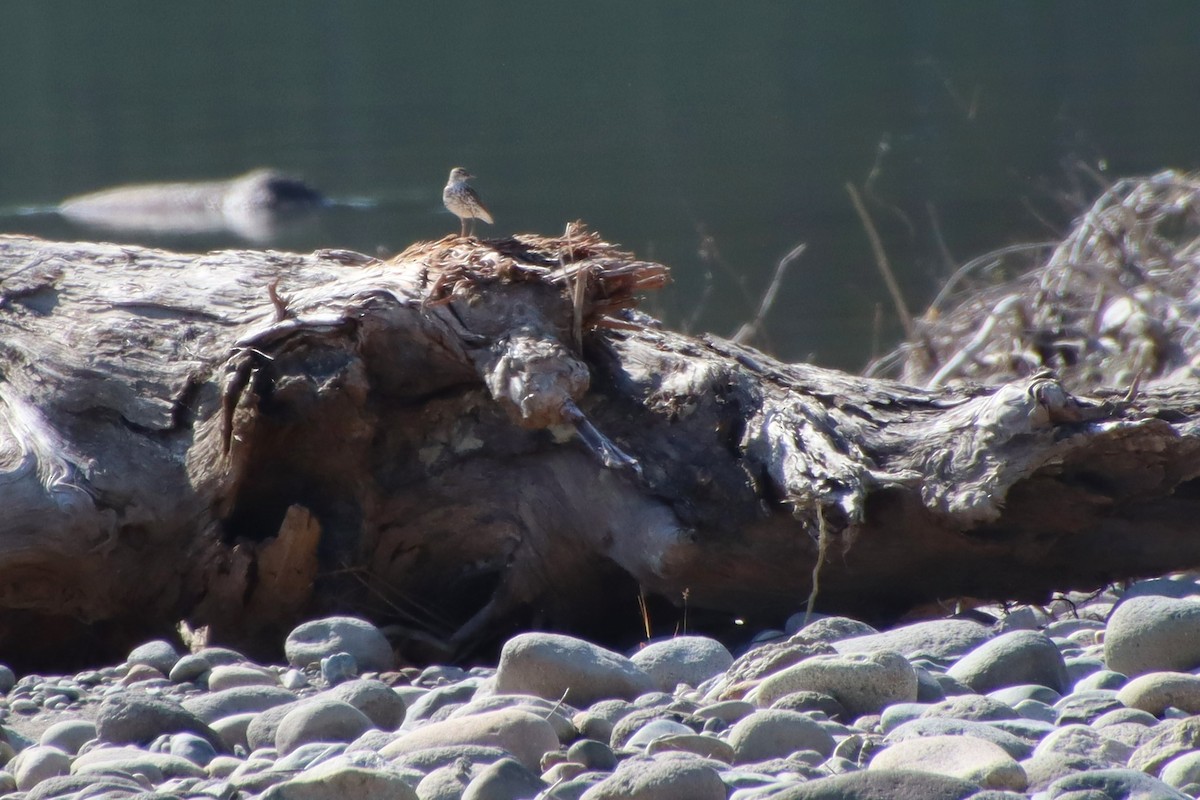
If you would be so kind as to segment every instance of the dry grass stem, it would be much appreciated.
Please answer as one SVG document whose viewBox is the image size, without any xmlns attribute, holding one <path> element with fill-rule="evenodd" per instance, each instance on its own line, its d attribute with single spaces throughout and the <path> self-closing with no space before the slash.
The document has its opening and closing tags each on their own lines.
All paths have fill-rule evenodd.
<svg viewBox="0 0 1200 800">
<path fill-rule="evenodd" d="M 1051 368 L 1069 388 L 1129 387 L 1141 374 L 1148 380 L 1194 378 L 1200 325 L 1200 175 L 1165 171 L 1149 177 L 1123 179 L 1108 187 L 1057 245 L 1042 243 L 1010 246 L 967 263 L 952 276 L 920 321 L 918 335 L 868 369 L 868 376 L 890 375 L 913 384 L 931 386 L 959 380 L 998 384 Z M 1019 276 L 979 283 L 1001 269 Z M 930 362 L 924 348 L 933 350 Z"/>
</svg>

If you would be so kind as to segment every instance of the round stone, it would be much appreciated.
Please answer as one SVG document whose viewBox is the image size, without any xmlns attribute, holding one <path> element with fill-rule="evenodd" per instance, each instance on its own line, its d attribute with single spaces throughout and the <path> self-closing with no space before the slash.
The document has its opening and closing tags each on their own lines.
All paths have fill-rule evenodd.
<svg viewBox="0 0 1200 800">
<path fill-rule="evenodd" d="M 0 694 L 7 694 L 16 685 L 16 677 L 14 671 L 8 666 L 4 664 L 0 664 Z"/>
<path fill-rule="evenodd" d="M 168 677 L 174 683 L 180 683 L 196 681 L 213 667 L 207 658 L 199 655 L 189 654 L 179 658 L 169 672 Z"/>
<path fill-rule="evenodd" d="M 996 744 L 969 736 L 934 736 L 899 742 L 881 751 L 871 760 L 869 770 L 919 770 L 963 779 L 989 789 L 1024 791 L 1028 782 L 1026 774 L 1018 762 Z"/>
<path fill-rule="evenodd" d="M 1034 751 L 1035 756 L 1051 752 L 1063 755 L 1079 756 L 1116 766 L 1124 766 L 1135 749 L 1124 743 L 1107 737 L 1087 726 L 1075 724 L 1059 728 L 1050 733 L 1041 740 Z"/>
<path fill-rule="evenodd" d="M 1106 667 L 1131 677 L 1157 671 L 1189 671 L 1200 665 L 1200 600 L 1145 596 L 1132 598 L 1119 605 L 1108 621 L 1104 641 Z"/>
<path fill-rule="evenodd" d="M 718 772 L 704 760 L 680 754 L 665 753 L 643 759 L 629 759 L 621 763 L 614 773 L 586 790 L 579 800 L 672 800 L 677 797 L 692 800 L 725 800 L 728 792 Z"/>
<path fill-rule="evenodd" d="M 979 785 L 958 778 L 913 770 L 864 770 L 808 781 L 770 794 L 770 800 L 884 800 L 964 800 L 980 791 Z"/>
<path fill-rule="evenodd" d="M 200 735 L 217 749 L 224 750 L 224 741 L 197 716 L 175 702 L 162 697 L 132 692 L 111 695 L 100 704 L 96 718 L 97 737 L 102 741 L 117 744 L 146 744 L 163 734 L 188 732 Z"/>
<path fill-rule="evenodd" d="M 1156 716 L 1161 716 L 1168 707 L 1177 708 L 1189 714 L 1200 714 L 1200 676 L 1178 672 L 1151 672 L 1133 678 L 1115 694 L 1115 699 L 1125 706 L 1145 711 Z"/>
<path fill-rule="evenodd" d="M 480 770 L 471 780 L 460 800 L 508 800 L 512 798 L 533 798 L 547 788 L 538 775 L 512 758 L 505 758 Z"/>
<path fill-rule="evenodd" d="M 363 712 L 371 721 L 374 726 L 384 731 L 393 731 L 399 728 L 405 717 L 406 709 L 404 702 L 397 693 L 381 681 L 372 679 L 354 679 L 343 683 L 327 691 L 324 696 L 346 702 Z"/>
<path fill-rule="evenodd" d="M 268 800 L 418 800 L 419 796 L 402 774 L 392 769 L 362 767 L 333 759 L 305 770 L 291 779 L 273 786 L 259 796 Z"/>
<path fill-rule="evenodd" d="M 351 617 L 329 617 L 304 623 L 298 626 L 287 636 L 284 647 L 288 663 L 295 668 L 303 668 L 335 653 L 344 652 L 352 655 L 359 669 L 378 672 L 392 669 L 395 661 L 391 646 L 377 627 L 364 620 Z"/>
<path fill-rule="evenodd" d="M 392 760 L 430 748 L 447 748 L 452 746 L 475 745 L 506 750 L 531 771 L 540 769 L 541 758 L 549 751 L 559 751 L 560 743 L 552 725 L 540 716 L 521 709 L 510 708 L 425 724 L 411 731 L 406 732 L 379 750 L 380 755 Z"/>
<path fill-rule="evenodd" d="M 630 750 L 638 750 L 643 749 L 656 739 L 671 735 L 686 734 L 694 733 L 693 728 L 671 719 L 660 718 L 650 720 L 624 741 L 623 748 Z"/>
<path fill-rule="evenodd" d="M 608 745 L 604 742 L 588 739 L 582 739 L 573 743 L 567 751 L 568 760 L 583 764 L 589 769 L 608 772 L 614 769 L 617 764 L 616 756 Z"/>
<path fill-rule="evenodd" d="M 947 671 L 947 675 L 964 683 L 974 691 L 982 694 L 1004 687 L 1025 684 L 1040 684 L 1061 693 L 1069 689 L 1070 683 L 1062 655 L 1050 638 L 1037 631 L 1018 630 L 1001 635 L 982 644 L 960 659 Z"/>
<path fill-rule="evenodd" d="M 353 655 L 345 652 L 338 652 L 322 658 L 320 662 L 320 670 L 322 678 L 329 686 L 335 686 L 358 676 L 358 665 Z"/>
<path fill-rule="evenodd" d="M 97 738 L 97 729 L 95 723 L 86 719 L 67 719 L 52 724 L 44 730 L 39 740 L 40 744 L 56 748 L 70 755 L 77 754 L 82 746 L 88 742 Z"/>
<path fill-rule="evenodd" d="M 208 679 L 208 689 L 213 692 L 243 686 L 279 686 L 279 680 L 275 673 L 260 667 L 249 665 L 221 665 L 211 669 Z"/>
<path fill-rule="evenodd" d="M 908 658 L 925 658 L 942 663 L 965 654 L 992 636 L 991 630 L 986 626 L 970 620 L 946 619 L 914 623 L 880 633 L 843 639 L 833 642 L 834 648 L 840 653 L 862 653 L 886 651 L 899 653 Z"/>
<path fill-rule="evenodd" d="M 296 695 L 282 687 L 260 686 L 242 686 L 192 697 L 183 701 L 182 706 L 205 722 L 209 722 L 236 714 L 251 712 L 260 712 L 281 705 L 296 701 Z"/>
<path fill-rule="evenodd" d="M 1116 768 L 1112 769 L 1078 772 L 1059 779 L 1050 785 L 1046 791 L 1047 797 L 1056 799 L 1074 796 L 1080 799 L 1090 796 L 1104 798 L 1152 798 L 1156 800 L 1190 800 L 1189 796 L 1171 787 L 1158 779 L 1134 769 Z"/>
<path fill-rule="evenodd" d="M 806 624 L 804 622 L 804 614 L 800 613 L 789 618 L 785 624 L 785 629 L 788 633 L 801 636 L 809 640 L 829 643 L 855 637 L 864 636 L 879 633 L 879 631 L 866 623 L 846 617 L 834 616 L 816 618 Z"/>
<path fill-rule="evenodd" d="M 933 717 L 916 719 L 905 723 L 885 735 L 885 741 L 889 746 L 906 740 L 939 736 L 967 736 L 982 739 L 997 745 L 1015 759 L 1022 759 L 1028 756 L 1033 749 L 1031 742 L 1012 733 L 1002 730 L 994 723 Z"/>
<path fill-rule="evenodd" d="M 733 657 L 725 646 L 711 638 L 699 636 L 681 636 L 649 644 L 631 657 L 632 663 L 649 675 L 659 689 L 669 692 L 674 690 L 679 683 L 693 687 L 698 686 L 706 680 L 725 671 L 732 665 Z"/>
<path fill-rule="evenodd" d="M 1200 783 L 1200 751 L 1194 751 L 1177 756 L 1163 766 L 1158 777 L 1165 783 L 1182 791 L 1187 785 Z"/>
<path fill-rule="evenodd" d="M 915 701 L 917 694 L 917 679 L 911 664 L 901 655 L 887 650 L 860 654 L 814 656 L 767 676 L 746 699 L 761 707 L 768 707 L 783 696 L 798 691 L 814 691 L 827 694 L 838 700 L 851 717 L 877 713 L 892 703 Z"/>
<path fill-rule="evenodd" d="M 275 747 L 281 755 L 285 755 L 301 745 L 313 742 L 351 742 L 372 726 L 368 717 L 349 703 L 333 700 L 315 699 L 304 703 L 286 714 L 280 721 L 275 733 Z"/>
<path fill-rule="evenodd" d="M 820 753 L 822 757 L 828 757 L 834 750 L 835 740 L 819 723 L 802 713 L 790 711 L 763 709 L 739 721 L 729 733 L 728 742 L 734 749 L 735 763 L 744 764 L 764 761 L 774 758 L 784 758 L 798 751 L 810 750 Z"/>
<path fill-rule="evenodd" d="M 619 654 L 577 638 L 558 634 L 542 633 L 524 633 L 509 639 L 502 649 L 495 679 L 495 691 L 499 693 L 530 694 L 554 701 L 562 699 L 576 706 L 585 706 L 604 699 L 633 699 L 656 688 L 653 679 L 629 660 Z"/>
<path fill-rule="evenodd" d="M 178 733 L 171 736 L 169 740 L 168 752 L 172 755 L 184 758 L 202 767 L 206 766 L 217 754 L 212 745 L 204 739 L 191 733 Z"/>
<path fill-rule="evenodd" d="M 127 665 L 145 665 L 155 669 L 164 676 L 168 675 L 173 667 L 180 657 L 180 654 L 172 644 L 164 640 L 154 640 L 140 645 L 132 650 L 126 660 Z"/>
<path fill-rule="evenodd" d="M 72 757 L 57 748 L 41 745 L 26 748 L 7 765 L 7 769 L 14 775 L 17 790 L 28 792 L 47 779 L 68 774 Z"/>
</svg>

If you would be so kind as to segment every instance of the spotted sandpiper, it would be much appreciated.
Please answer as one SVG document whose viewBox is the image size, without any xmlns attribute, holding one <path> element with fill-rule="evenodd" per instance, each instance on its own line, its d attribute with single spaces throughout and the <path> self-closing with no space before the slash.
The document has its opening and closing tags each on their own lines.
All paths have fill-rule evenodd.
<svg viewBox="0 0 1200 800">
<path fill-rule="evenodd" d="M 443 191 L 443 200 L 447 209 L 460 218 L 461 224 L 461 236 L 468 236 L 468 220 L 470 220 L 471 234 L 473 235 L 475 219 L 479 219 L 488 224 L 493 224 L 493 218 L 481 202 L 478 195 L 466 182 L 474 176 L 461 167 L 456 167 L 451 170 L 448 182 Z"/>
</svg>

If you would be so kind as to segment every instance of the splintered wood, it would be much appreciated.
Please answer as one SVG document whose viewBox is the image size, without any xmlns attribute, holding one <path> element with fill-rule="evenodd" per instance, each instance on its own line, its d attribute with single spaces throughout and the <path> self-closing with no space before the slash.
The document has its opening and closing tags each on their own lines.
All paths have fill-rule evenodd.
<svg viewBox="0 0 1200 800">
<path fill-rule="evenodd" d="M 507 239 L 485 240 L 451 235 L 437 241 L 416 243 L 390 261 L 395 264 L 420 264 L 430 271 L 433 282 L 427 302 L 437 304 L 468 296 L 481 285 L 492 282 L 539 282 L 559 287 L 580 305 L 582 323 L 587 328 L 627 328 L 630 323 L 614 316 L 619 310 L 637 305 L 637 293 L 663 288 L 669 280 L 669 268 L 661 264 L 636 259 L 633 254 L 607 242 L 580 222 L 573 222 L 562 237 L 547 237 L 529 234 L 519 234 Z"/>
</svg>

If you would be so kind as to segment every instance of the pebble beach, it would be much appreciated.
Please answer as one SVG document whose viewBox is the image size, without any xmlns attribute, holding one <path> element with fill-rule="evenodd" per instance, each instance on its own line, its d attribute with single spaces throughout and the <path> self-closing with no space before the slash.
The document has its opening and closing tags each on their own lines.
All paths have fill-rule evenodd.
<svg viewBox="0 0 1200 800">
<path fill-rule="evenodd" d="M 651 642 L 630 653 L 618 653 L 570 635 L 524 632 L 506 641 L 495 667 L 398 667 L 390 644 L 372 623 L 351 617 L 316 619 L 294 628 L 284 643 L 287 664 L 257 664 L 228 648 L 208 647 L 191 654 L 164 640 L 135 647 L 124 662 L 69 675 L 18 675 L 0 665 L 0 795 L 25 800 L 120 798 L 354 800 L 617 800 L 870 800 L 1185 798 L 1200 796 L 1200 583 L 1188 573 L 1038 606 L 987 607 L 961 617 L 920 621 L 882 631 L 850 618 L 796 614 L 781 631 L 764 631 L 737 654 L 710 637 L 683 635 Z"/>
</svg>

